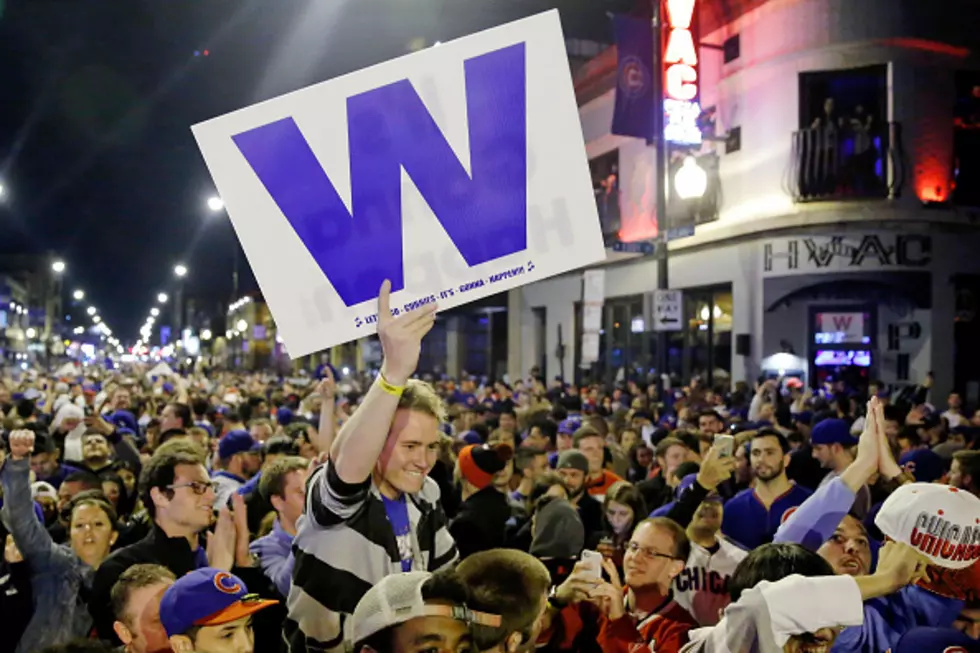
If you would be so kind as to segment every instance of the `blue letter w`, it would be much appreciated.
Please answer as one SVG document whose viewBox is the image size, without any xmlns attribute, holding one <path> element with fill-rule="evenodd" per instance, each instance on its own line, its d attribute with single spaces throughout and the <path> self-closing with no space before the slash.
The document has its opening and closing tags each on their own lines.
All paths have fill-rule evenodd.
<svg viewBox="0 0 980 653">
<path fill-rule="evenodd" d="M 384 278 L 392 280 L 392 291 L 404 288 L 402 230 L 401 171 L 403 167 L 468 265 L 474 266 L 526 249 L 526 123 L 525 50 L 523 42 L 465 61 L 466 96 L 470 157 L 472 177 L 466 172 L 410 82 L 403 80 L 347 98 L 352 216 L 291 117 L 233 136 L 235 143 L 343 301 L 350 306 L 374 299 Z"/>
</svg>

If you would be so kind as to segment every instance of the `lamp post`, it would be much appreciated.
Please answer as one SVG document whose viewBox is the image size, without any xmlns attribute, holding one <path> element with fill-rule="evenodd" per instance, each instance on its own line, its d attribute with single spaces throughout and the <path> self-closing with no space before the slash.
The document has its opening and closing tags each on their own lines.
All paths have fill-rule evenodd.
<svg viewBox="0 0 980 653">
<path fill-rule="evenodd" d="M 669 289 L 669 265 L 666 221 L 667 207 L 667 151 L 664 128 L 664 83 L 662 66 L 663 46 L 662 21 L 662 0 L 652 0 L 653 53 L 655 60 L 652 64 L 652 89 L 655 107 L 653 113 L 653 128 L 655 143 L 656 205 L 655 209 L 658 223 L 657 272 L 657 289 L 662 290 Z M 668 333 L 664 331 L 657 331 L 657 374 L 658 400 L 663 402 L 666 394 L 665 376 L 668 372 Z"/>
<path fill-rule="evenodd" d="M 176 332 L 178 341 L 182 340 L 183 312 L 183 281 L 188 273 L 188 268 L 184 265 L 179 263 L 174 266 L 173 273 L 177 279 L 176 288 L 174 295 L 174 325 Z"/>
</svg>

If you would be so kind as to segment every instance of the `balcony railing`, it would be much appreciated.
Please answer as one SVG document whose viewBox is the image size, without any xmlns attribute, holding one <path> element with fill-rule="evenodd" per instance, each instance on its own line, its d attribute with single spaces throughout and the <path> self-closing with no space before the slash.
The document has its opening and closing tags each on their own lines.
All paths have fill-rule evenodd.
<svg viewBox="0 0 980 653">
<path fill-rule="evenodd" d="M 842 127 L 830 129 L 819 127 L 804 129 L 793 133 L 791 158 L 787 181 L 790 194 L 798 202 L 857 199 L 897 198 L 904 184 L 907 166 L 902 143 L 900 123 L 887 123 L 886 128 L 860 133 Z"/>
</svg>

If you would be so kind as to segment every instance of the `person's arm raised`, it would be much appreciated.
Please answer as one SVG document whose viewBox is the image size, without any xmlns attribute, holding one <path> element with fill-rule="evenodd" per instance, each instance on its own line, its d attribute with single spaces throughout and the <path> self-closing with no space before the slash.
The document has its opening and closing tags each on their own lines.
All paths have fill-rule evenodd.
<svg viewBox="0 0 980 653">
<path fill-rule="evenodd" d="M 348 484 L 362 484 L 370 475 L 384 447 L 402 391 L 418 364 L 422 339 L 434 325 L 436 304 L 428 304 L 395 317 L 390 313 L 390 282 L 386 279 L 379 292 L 378 333 L 384 357 L 380 374 L 368 390 L 360 407 L 341 429 L 332 445 L 330 455 L 332 465 L 341 481 Z"/>
<path fill-rule="evenodd" d="M 841 479 L 852 492 L 856 493 L 865 485 L 872 474 L 878 470 L 879 460 L 879 440 L 884 437 L 883 430 L 883 408 L 877 397 L 872 397 L 867 406 L 866 417 L 864 429 L 860 437 L 855 459 L 841 474 Z"/>
</svg>

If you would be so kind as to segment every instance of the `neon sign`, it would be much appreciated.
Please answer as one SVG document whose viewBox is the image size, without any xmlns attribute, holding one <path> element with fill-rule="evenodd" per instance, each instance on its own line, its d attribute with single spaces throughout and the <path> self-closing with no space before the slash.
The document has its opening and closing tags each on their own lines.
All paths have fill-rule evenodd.
<svg viewBox="0 0 980 653">
<path fill-rule="evenodd" d="M 695 0 L 665 0 L 667 33 L 662 58 L 664 69 L 664 90 L 665 134 L 667 141 L 682 144 L 700 144 L 702 139 L 697 119 L 701 112 L 699 102 L 699 70 L 698 47 L 699 34 Z"/>
</svg>

